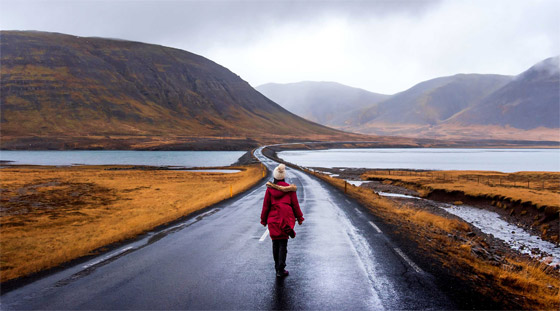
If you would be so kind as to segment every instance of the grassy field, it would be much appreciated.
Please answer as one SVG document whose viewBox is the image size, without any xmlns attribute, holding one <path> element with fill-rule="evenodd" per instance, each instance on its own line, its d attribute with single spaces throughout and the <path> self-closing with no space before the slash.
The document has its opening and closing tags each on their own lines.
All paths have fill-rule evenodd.
<svg viewBox="0 0 560 311">
<path fill-rule="evenodd" d="M 473 249 L 486 247 L 484 239 L 470 234 L 471 228 L 469 224 L 457 219 L 448 218 L 420 209 L 407 205 L 399 204 L 378 195 L 370 189 L 348 185 L 343 180 L 320 174 L 315 175 L 344 191 L 346 186 L 347 194 L 356 199 L 369 208 L 371 212 L 388 224 L 394 226 L 399 234 L 416 242 L 426 256 L 430 257 L 433 264 L 443 267 L 456 276 L 474 285 L 478 292 L 499 302 L 506 309 L 524 309 L 557 310 L 560 306 L 559 297 L 560 283 L 559 272 L 546 265 L 519 257 L 504 258 L 500 263 L 478 255 Z"/>
<path fill-rule="evenodd" d="M 369 171 L 362 175 L 363 179 L 373 178 L 402 181 L 416 184 L 423 187 L 428 191 L 435 189 L 450 191 L 461 191 L 468 195 L 475 196 L 500 196 L 511 199 L 513 201 L 530 202 L 537 207 L 546 206 L 555 207 L 557 212 L 560 208 L 560 172 L 528 172 L 506 173 L 483 171 L 446 171 L 428 172 L 396 171 L 381 170 L 377 171 Z"/>
<path fill-rule="evenodd" d="M 263 177 L 261 165 L 237 167 L 242 172 L 232 174 L 159 170 L 133 170 L 128 167 L 91 166 L 58 168 L 48 167 L 17 167 L 3 168 L 0 172 L 1 205 L 0 214 L 0 269 L 2 282 L 37 272 L 89 254 L 106 245 L 132 237 L 230 197 L 251 187 Z"/>
</svg>

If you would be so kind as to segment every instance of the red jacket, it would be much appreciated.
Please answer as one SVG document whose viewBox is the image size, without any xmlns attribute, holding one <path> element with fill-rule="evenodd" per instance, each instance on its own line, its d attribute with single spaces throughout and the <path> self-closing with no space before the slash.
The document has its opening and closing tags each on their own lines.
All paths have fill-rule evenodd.
<svg viewBox="0 0 560 311">
<path fill-rule="evenodd" d="M 265 194 L 261 216 L 261 224 L 268 225 L 270 236 L 272 240 L 283 239 L 288 239 L 289 237 L 287 232 L 294 229 L 296 218 L 300 224 L 304 219 L 297 198 L 295 185 L 290 185 L 282 181 L 275 184 L 267 183 L 267 189 Z"/>
</svg>

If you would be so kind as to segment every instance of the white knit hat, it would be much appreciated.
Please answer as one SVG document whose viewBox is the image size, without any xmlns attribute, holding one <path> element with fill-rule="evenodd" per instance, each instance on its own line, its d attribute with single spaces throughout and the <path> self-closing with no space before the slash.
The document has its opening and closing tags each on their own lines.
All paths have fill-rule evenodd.
<svg viewBox="0 0 560 311">
<path fill-rule="evenodd" d="M 278 180 L 282 180 L 285 179 L 285 166 L 284 164 L 280 164 L 274 169 L 273 173 L 273 177 Z"/>
</svg>

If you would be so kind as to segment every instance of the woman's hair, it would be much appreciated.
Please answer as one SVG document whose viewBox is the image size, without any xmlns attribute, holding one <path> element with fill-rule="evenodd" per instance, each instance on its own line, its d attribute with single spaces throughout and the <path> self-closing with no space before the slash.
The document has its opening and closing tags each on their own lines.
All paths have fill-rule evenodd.
<svg viewBox="0 0 560 311">
<path fill-rule="evenodd" d="M 273 183 L 276 184 L 281 181 L 283 182 L 286 180 L 283 179 L 279 180 L 275 178 L 274 179 Z"/>
</svg>

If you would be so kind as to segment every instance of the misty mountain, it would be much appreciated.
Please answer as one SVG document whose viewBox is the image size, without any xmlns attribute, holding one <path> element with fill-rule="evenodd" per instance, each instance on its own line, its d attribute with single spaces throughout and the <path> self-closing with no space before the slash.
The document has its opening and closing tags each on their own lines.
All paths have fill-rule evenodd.
<svg viewBox="0 0 560 311">
<path fill-rule="evenodd" d="M 283 107 L 292 112 L 300 116 L 312 121 L 331 126 L 335 125 L 344 125 L 349 113 L 354 110 L 360 109 L 374 105 L 388 98 L 389 95 L 379 94 L 333 82 L 315 82 L 309 81 L 305 82 L 282 84 L 270 83 L 256 87 L 257 90 Z"/>
<path fill-rule="evenodd" d="M 200 137 L 225 139 L 262 141 L 293 137 L 303 138 L 338 136 L 343 133 L 308 121 L 289 112 L 255 90 L 238 76 L 227 69 L 201 56 L 182 50 L 144 43 L 98 38 L 79 37 L 55 33 L 12 31 L 2 31 L 0 35 L 1 61 L 1 120 L 2 148 L 26 147 L 27 142 L 40 143 L 50 148 L 55 144 L 59 148 L 107 148 L 140 148 L 189 141 Z M 123 143 L 115 145 L 115 140 Z"/>
<path fill-rule="evenodd" d="M 317 94 L 321 89 L 313 89 L 312 99 L 319 98 L 323 100 L 311 100 L 307 93 L 273 85 L 265 85 L 258 88 L 262 93 L 274 98 L 288 109 L 305 117 L 333 127 L 358 133 L 421 138 L 466 139 L 485 139 L 560 140 L 560 100 L 559 57 L 553 57 L 536 64 L 526 71 L 516 76 L 510 76 L 487 74 L 461 74 L 424 81 L 404 91 L 391 96 L 362 97 L 366 100 L 340 100 L 348 97 L 347 92 L 336 93 L 341 88 L 339 84 L 321 84 L 329 90 L 323 90 L 323 95 Z M 306 90 L 311 88 L 301 85 L 302 89 Z"/>
<path fill-rule="evenodd" d="M 531 129 L 539 127 L 560 128 L 560 55 L 540 62 L 521 74 L 504 86 L 483 99 L 478 103 L 451 118 L 447 123 L 463 125 L 491 125 L 508 126 L 523 129 Z"/>
<path fill-rule="evenodd" d="M 397 94 L 379 104 L 364 111 L 359 124 L 371 123 L 412 124 L 435 125 L 449 118 L 474 104 L 506 84 L 513 78 L 508 76 L 471 74 L 459 74 L 454 76 L 437 78 L 420 83 L 407 90 Z"/>
</svg>

